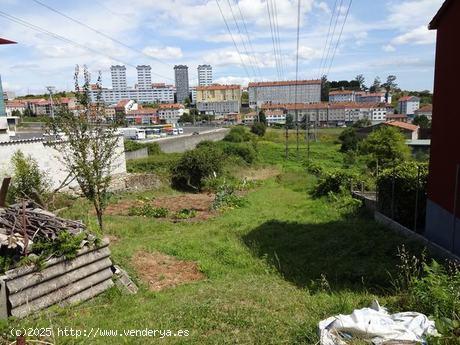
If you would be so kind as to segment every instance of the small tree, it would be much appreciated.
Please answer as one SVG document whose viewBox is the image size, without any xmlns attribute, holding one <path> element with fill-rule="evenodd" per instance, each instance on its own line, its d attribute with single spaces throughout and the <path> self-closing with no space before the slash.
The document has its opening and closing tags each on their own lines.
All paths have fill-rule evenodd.
<svg viewBox="0 0 460 345">
<path fill-rule="evenodd" d="M 431 122 L 428 118 L 427 116 L 423 115 L 417 116 L 419 115 L 415 116 L 413 120 L 413 124 L 416 125 L 420 126 L 420 128 L 424 128 L 424 129 L 432 127 L 431 126 Z"/>
<path fill-rule="evenodd" d="M 266 125 L 260 122 L 255 122 L 251 127 L 251 132 L 255 134 L 260 137 L 262 137 L 264 136 L 266 131 Z"/>
<path fill-rule="evenodd" d="M 355 151 L 358 148 L 359 140 L 358 136 L 357 136 L 355 128 L 347 128 L 340 134 L 339 139 L 341 143 L 341 147 L 340 151 L 343 152 Z"/>
<path fill-rule="evenodd" d="M 372 125 L 372 123 L 370 119 L 368 118 L 364 118 L 357 121 L 353 124 L 353 127 L 358 128 L 362 128 L 367 127 Z"/>
<path fill-rule="evenodd" d="M 404 135 L 396 128 L 388 126 L 383 126 L 371 133 L 360 145 L 360 152 L 368 156 L 367 162 L 368 168 L 376 168 L 377 163 L 383 167 L 393 166 L 405 160 L 408 160 L 410 156 L 410 149 L 406 144 Z"/>
<path fill-rule="evenodd" d="M 11 159 L 11 163 L 13 167 L 13 175 L 12 184 L 9 189 L 8 194 L 8 200 L 11 202 L 16 202 L 24 198 L 31 199 L 42 205 L 43 205 L 42 199 L 49 191 L 50 183 L 46 174 L 40 170 L 37 161 L 30 156 L 25 156 L 22 151 L 18 150 L 13 155 Z"/>
<path fill-rule="evenodd" d="M 360 74 L 356 76 L 355 79 L 358 83 L 359 85 L 359 89 L 361 90 L 365 90 L 366 88 L 365 84 L 363 83 L 365 83 L 365 79 L 363 75 L 361 74 Z"/>
<path fill-rule="evenodd" d="M 267 121 L 265 113 L 262 109 L 259 113 L 257 119 L 256 117 L 256 121 L 261 123 L 265 125 L 267 125 Z"/>
<path fill-rule="evenodd" d="M 120 138 L 117 134 L 117 128 L 115 123 L 108 123 L 105 118 L 104 104 L 101 100 L 101 93 L 99 92 L 96 102 L 92 104 L 89 97 L 90 81 L 90 73 L 84 65 L 84 84 L 80 88 L 79 81 L 79 66 L 76 66 L 74 78 L 77 99 L 82 108 L 75 114 L 65 108 L 60 109 L 58 116 L 48 122 L 48 131 L 58 138 L 62 132 L 63 138 L 55 143 L 56 147 L 61 153 L 63 163 L 71 176 L 75 178 L 84 196 L 93 203 L 96 212 L 99 228 L 103 230 L 103 214 L 106 207 L 109 195 L 108 191 L 111 181 L 117 149 Z M 95 87 L 102 90 L 100 73 Z"/>
<path fill-rule="evenodd" d="M 293 129 L 294 127 L 294 119 L 292 114 L 286 114 L 286 122 L 285 126 L 286 125 L 288 129 Z"/>
<path fill-rule="evenodd" d="M 370 92 L 378 92 L 380 90 L 381 86 L 381 82 L 380 77 L 376 76 L 378 77 L 375 77 L 374 81 L 371 87 L 370 88 Z"/>
</svg>

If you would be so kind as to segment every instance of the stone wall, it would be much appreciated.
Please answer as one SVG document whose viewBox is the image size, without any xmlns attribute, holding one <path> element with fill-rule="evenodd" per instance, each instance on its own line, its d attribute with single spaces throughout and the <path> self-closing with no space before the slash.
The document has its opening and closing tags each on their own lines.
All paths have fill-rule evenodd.
<svg viewBox="0 0 460 345">
<path fill-rule="evenodd" d="M 162 151 L 166 153 L 180 152 L 184 152 L 190 150 L 194 148 L 202 141 L 208 140 L 213 141 L 217 141 L 222 140 L 229 131 L 229 129 L 225 128 L 222 128 L 201 133 L 197 135 L 185 135 L 162 138 L 154 141 L 159 144 Z"/>
</svg>

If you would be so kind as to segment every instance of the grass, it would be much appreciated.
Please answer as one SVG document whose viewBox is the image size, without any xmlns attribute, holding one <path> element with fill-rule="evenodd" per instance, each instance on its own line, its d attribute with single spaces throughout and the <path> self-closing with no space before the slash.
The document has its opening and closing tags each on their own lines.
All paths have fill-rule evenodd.
<svg viewBox="0 0 460 345">
<path fill-rule="evenodd" d="M 379 226 L 367 214 L 348 214 L 326 199 L 313 199 L 308 192 L 316 180 L 311 176 L 306 174 L 302 165 L 304 159 L 295 159 L 295 148 L 290 153 L 290 160 L 283 160 L 283 144 L 273 140 L 259 143 L 259 165 L 276 165 L 280 172 L 279 176 L 268 180 L 247 194 L 248 205 L 242 208 L 229 210 L 207 221 L 175 223 L 139 217 L 111 216 L 106 219 L 106 233 L 119 238 L 111 247 L 113 260 L 127 269 L 140 286 L 139 294 L 126 296 L 114 288 L 89 302 L 66 308 L 53 307 L 25 320 L 11 320 L 4 327 L 70 327 L 81 329 L 152 329 L 189 330 L 189 337 L 166 337 L 160 341 L 165 344 L 312 344 L 318 343 L 316 329 L 318 321 L 338 313 L 350 313 L 353 309 L 368 306 L 375 297 L 384 305 L 394 305 L 395 297 L 391 294 L 389 275 L 395 273 L 397 246 L 403 243 L 417 252 L 421 249 Z M 137 251 L 158 252 L 197 262 L 207 279 L 159 292 L 148 291 L 146 283 L 139 280 L 130 260 Z M 319 157 L 330 165 L 341 165 L 340 156 L 333 141 L 326 138 L 325 142 L 312 144 L 312 157 Z M 97 337 L 89 341 L 93 344 L 128 344 L 137 343 L 156 344 L 160 339 L 151 338 Z M 67 215 L 78 218 L 88 214 L 87 204 L 78 201 Z M 57 344 L 86 344 L 89 340 L 60 337 Z M 141 166 L 155 167 L 158 157 L 152 156 L 142 161 Z M 170 192 L 167 188 L 160 191 L 139 193 L 143 198 Z M 128 194 L 126 198 L 135 198 L 137 194 Z M 160 159 L 167 161 L 166 155 Z"/>
</svg>

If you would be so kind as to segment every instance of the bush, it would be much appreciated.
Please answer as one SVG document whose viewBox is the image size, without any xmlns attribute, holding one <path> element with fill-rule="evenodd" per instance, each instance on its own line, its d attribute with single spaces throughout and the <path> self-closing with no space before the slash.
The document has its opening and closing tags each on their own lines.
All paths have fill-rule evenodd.
<svg viewBox="0 0 460 345">
<path fill-rule="evenodd" d="M 171 169 L 176 163 L 179 159 L 180 155 L 178 154 L 158 154 L 160 155 L 155 155 L 144 158 L 132 160 L 127 161 L 127 171 L 131 173 L 156 173 L 160 175 L 169 175 Z"/>
<path fill-rule="evenodd" d="M 241 126 L 239 126 L 231 128 L 230 132 L 225 136 L 223 140 L 226 141 L 235 143 L 239 143 L 249 141 L 251 140 L 251 136 L 250 134 L 246 128 Z"/>
<path fill-rule="evenodd" d="M 11 161 L 13 168 L 13 176 L 12 183 L 9 189 L 8 196 L 8 202 L 15 202 L 22 198 L 28 198 L 40 203 L 43 196 L 47 194 L 50 187 L 50 183 L 46 174 L 40 170 L 37 161 L 30 156 L 26 156 L 20 151 L 16 151 L 12 157 Z"/>
<path fill-rule="evenodd" d="M 204 179 L 213 175 L 218 175 L 221 173 L 223 166 L 223 155 L 222 151 L 214 147 L 203 147 L 185 152 L 181 158 L 173 167 L 171 171 L 171 178 L 173 187 L 181 189 L 200 191 L 203 186 Z"/>
<path fill-rule="evenodd" d="M 169 212 L 169 210 L 165 208 L 161 207 L 154 207 L 149 204 L 145 204 L 145 205 L 138 207 L 135 206 L 130 208 L 128 212 L 128 215 L 133 216 L 140 216 L 158 218 L 163 218 L 168 216 Z"/>
<path fill-rule="evenodd" d="M 264 123 L 260 122 L 255 122 L 251 127 L 251 132 L 255 134 L 260 137 L 263 137 L 265 134 L 266 130 L 266 126 Z"/>
<path fill-rule="evenodd" d="M 214 210 L 225 208 L 238 208 L 242 207 L 246 204 L 246 200 L 242 197 L 237 195 L 235 186 L 231 184 L 222 184 L 219 188 L 216 194 L 215 199 L 213 202 L 212 207 Z"/>
<path fill-rule="evenodd" d="M 421 229 L 424 227 L 426 208 L 426 200 L 427 196 L 426 191 L 428 172 L 428 165 L 425 163 L 405 162 L 400 164 L 393 169 L 386 169 L 381 172 L 377 180 L 378 200 L 378 208 L 381 212 L 407 227 L 414 228 L 415 206 L 415 199 L 418 191 L 418 207 L 417 228 Z M 420 166 L 420 177 L 417 183 L 418 170 Z M 393 177 L 394 179 L 394 196 L 393 193 Z"/>
<path fill-rule="evenodd" d="M 357 180 L 357 176 L 351 173 L 344 170 L 330 170 L 332 171 L 324 172 L 323 174 L 314 190 L 314 195 L 318 197 L 325 196 L 331 193 L 339 193 L 350 190 L 353 180 Z"/>
<path fill-rule="evenodd" d="M 237 144 L 233 143 L 229 143 L 223 147 L 223 152 L 227 155 L 232 155 L 237 156 L 243 159 L 246 163 L 250 164 L 254 162 L 256 160 L 257 156 L 256 150 L 254 148 L 252 144 L 248 143 L 241 143 Z"/>
<path fill-rule="evenodd" d="M 154 155 L 159 154 L 161 153 L 161 149 L 158 143 L 154 142 L 150 143 L 141 143 L 136 141 L 130 140 L 125 140 L 124 142 L 124 146 L 125 152 L 135 151 L 139 149 L 147 147 L 149 156 L 150 155 Z"/>
<path fill-rule="evenodd" d="M 341 144 L 340 152 L 346 152 L 353 151 L 357 150 L 358 146 L 360 140 L 356 133 L 356 132 L 355 128 L 347 128 L 340 134 L 338 138 Z"/>
<path fill-rule="evenodd" d="M 197 215 L 197 211 L 194 209 L 190 209 L 184 208 L 177 212 L 174 217 L 177 219 L 188 219 L 193 218 Z"/>
</svg>

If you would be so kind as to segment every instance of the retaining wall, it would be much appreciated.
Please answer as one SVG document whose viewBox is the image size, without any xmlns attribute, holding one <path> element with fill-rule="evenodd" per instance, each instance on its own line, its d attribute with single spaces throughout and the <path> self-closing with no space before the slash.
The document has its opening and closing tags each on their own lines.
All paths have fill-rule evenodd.
<svg viewBox="0 0 460 345">
<path fill-rule="evenodd" d="M 112 278 L 113 273 L 111 268 L 112 264 L 110 257 L 109 242 L 103 240 L 102 246 L 95 248 L 82 248 L 73 260 L 66 260 L 62 258 L 50 259 L 40 271 L 34 266 L 23 267 L 7 271 L 0 279 L 0 318 L 5 318 L 9 316 L 24 317 L 39 310 L 58 303 L 64 305 L 87 300 L 101 293 L 113 285 Z"/>
<path fill-rule="evenodd" d="M 227 128 L 222 128 L 220 129 L 214 130 L 206 132 L 202 132 L 198 135 L 185 135 L 163 138 L 154 141 L 159 144 L 162 151 L 166 153 L 170 153 L 177 152 L 181 153 L 194 148 L 202 141 L 208 140 L 213 141 L 217 141 L 222 140 L 225 136 L 230 130 Z"/>
<path fill-rule="evenodd" d="M 126 151 L 125 154 L 126 160 L 137 159 L 148 157 L 148 149 L 147 147 L 132 151 Z"/>
</svg>

